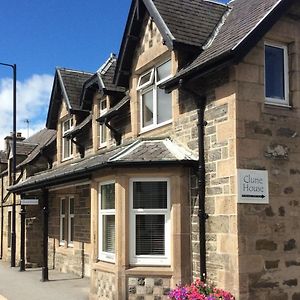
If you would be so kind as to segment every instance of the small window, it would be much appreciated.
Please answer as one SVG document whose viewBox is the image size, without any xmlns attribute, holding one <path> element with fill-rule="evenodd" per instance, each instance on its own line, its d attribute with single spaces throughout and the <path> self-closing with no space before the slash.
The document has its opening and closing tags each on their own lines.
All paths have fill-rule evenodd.
<svg viewBox="0 0 300 300">
<path fill-rule="evenodd" d="M 166 93 L 163 89 L 159 88 L 159 85 L 166 80 L 171 77 L 171 62 L 170 60 L 154 68 L 141 76 L 139 80 L 138 86 L 138 90 L 140 90 L 140 98 L 141 112 L 140 116 L 141 124 L 141 130 L 144 131 L 151 130 L 151 129 L 171 122 L 172 116 L 172 98 L 171 94 Z"/>
<path fill-rule="evenodd" d="M 107 128 L 105 124 L 100 124 L 99 127 L 99 146 L 102 147 L 106 147 L 107 145 L 107 140 L 108 136 L 107 132 Z M 100 109 L 100 116 L 104 115 L 107 111 L 107 99 L 105 98 L 106 99 L 101 99 L 99 105 Z"/>
<path fill-rule="evenodd" d="M 71 158 L 73 153 L 73 144 L 71 140 L 66 138 L 62 138 L 62 148 L 63 160 L 66 159 Z M 63 122 L 62 135 L 62 137 L 69 131 L 73 128 L 73 119 L 71 118 Z"/>
<path fill-rule="evenodd" d="M 104 261 L 113 262 L 115 261 L 115 186 L 114 182 L 109 182 L 105 183 L 101 183 L 99 187 L 99 248 L 99 259 Z"/>
<path fill-rule="evenodd" d="M 288 60 L 287 47 L 282 45 L 265 44 L 265 95 L 267 103 L 282 105 L 289 105 L 289 90 L 288 67 Z"/>
<path fill-rule="evenodd" d="M 169 193 L 169 183 L 167 179 L 131 179 L 131 215 L 130 219 L 132 236 L 130 237 L 131 249 L 130 253 L 131 255 L 130 263 L 140 265 L 169 265 L 170 261 L 170 224 L 169 226 L 170 211 L 169 204 L 170 200 Z"/>
<path fill-rule="evenodd" d="M 60 200 L 60 245 L 64 245 L 66 240 L 65 236 L 66 232 L 65 221 L 66 213 L 66 209 L 65 205 L 66 201 L 64 198 Z"/>
<path fill-rule="evenodd" d="M 74 236 L 75 226 L 74 222 L 75 210 L 75 203 L 74 198 L 69 198 L 69 202 L 68 219 L 68 246 L 73 246 Z"/>
<path fill-rule="evenodd" d="M 138 83 L 138 87 L 137 88 L 138 90 L 146 87 L 152 84 L 153 83 L 154 73 L 154 69 L 151 69 L 151 70 L 144 74 L 140 76 Z"/>
</svg>

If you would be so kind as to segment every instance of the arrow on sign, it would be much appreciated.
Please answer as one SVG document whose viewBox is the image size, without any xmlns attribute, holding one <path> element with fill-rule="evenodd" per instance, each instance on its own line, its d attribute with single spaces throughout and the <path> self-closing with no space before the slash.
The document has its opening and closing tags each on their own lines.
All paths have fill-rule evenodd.
<svg viewBox="0 0 300 300">
<path fill-rule="evenodd" d="M 263 198 L 261 199 L 265 198 L 265 195 L 242 195 L 242 198 Z"/>
</svg>

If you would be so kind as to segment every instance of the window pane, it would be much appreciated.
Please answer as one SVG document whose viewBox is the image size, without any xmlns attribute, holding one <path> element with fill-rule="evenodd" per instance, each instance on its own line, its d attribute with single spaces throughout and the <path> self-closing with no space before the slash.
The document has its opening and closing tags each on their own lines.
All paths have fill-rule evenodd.
<svg viewBox="0 0 300 300">
<path fill-rule="evenodd" d="M 71 155 L 71 141 L 66 138 L 63 139 L 64 147 L 64 154 L 63 152 L 64 158 L 70 157 Z"/>
<path fill-rule="evenodd" d="M 265 81 L 266 97 L 270 98 L 281 99 L 285 99 L 285 85 L 284 62 L 284 49 L 276 47 L 269 46 L 265 46 Z"/>
<path fill-rule="evenodd" d="M 163 89 L 158 88 L 157 93 L 157 122 L 158 124 L 169 120 L 172 118 L 172 98 L 171 93 L 167 94 Z"/>
<path fill-rule="evenodd" d="M 165 236 L 165 215 L 136 215 L 136 255 L 165 255 L 165 242 L 164 244 Z"/>
<path fill-rule="evenodd" d="M 73 242 L 74 240 L 74 218 L 72 218 L 74 217 L 70 218 L 70 242 Z"/>
<path fill-rule="evenodd" d="M 153 124 L 153 90 L 150 91 L 142 95 L 142 112 L 143 118 L 142 123 L 142 127 L 145 127 L 149 125 Z"/>
<path fill-rule="evenodd" d="M 100 109 L 101 111 L 106 110 L 107 106 L 106 100 L 101 100 L 100 103 Z"/>
<path fill-rule="evenodd" d="M 107 135 L 106 126 L 104 125 L 100 125 L 100 142 L 101 144 L 105 143 L 107 139 Z"/>
<path fill-rule="evenodd" d="M 133 182 L 133 209 L 167 209 L 167 181 L 160 181 L 156 182 L 155 181 L 151 182 Z"/>
<path fill-rule="evenodd" d="M 74 214 L 74 199 L 72 198 L 70 198 L 69 202 L 70 200 L 69 204 L 70 202 L 69 214 Z"/>
<path fill-rule="evenodd" d="M 167 77 L 171 74 L 171 62 L 169 59 L 169 61 L 163 64 L 157 68 L 157 81 L 161 81 L 163 79 Z"/>
<path fill-rule="evenodd" d="M 113 183 L 111 184 L 101 185 L 101 209 L 114 209 L 115 207 L 115 184 Z"/>
<path fill-rule="evenodd" d="M 114 253 L 115 251 L 115 216 L 113 215 L 107 215 L 103 216 L 103 233 L 102 231 L 103 237 L 103 247 L 102 251 L 110 253 Z"/>
<path fill-rule="evenodd" d="M 152 69 L 151 71 L 141 76 L 139 81 L 138 86 L 139 87 L 147 83 L 150 84 L 152 83 L 151 80 L 152 75 L 153 71 Z"/>
<path fill-rule="evenodd" d="M 62 237 L 63 242 L 65 239 L 65 219 L 63 216 L 61 219 L 61 223 Z"/>
<path fill-rule="evenodd" d="M 62 199 L 61 202 L 61 214 L 64 215 L 65 213 L 65 199 Z"/>
</svg>

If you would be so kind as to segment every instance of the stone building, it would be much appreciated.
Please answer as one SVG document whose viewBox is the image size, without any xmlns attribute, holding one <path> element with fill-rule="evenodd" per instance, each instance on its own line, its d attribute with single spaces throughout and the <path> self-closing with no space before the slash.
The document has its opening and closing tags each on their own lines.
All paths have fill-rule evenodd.
<svg viewBox="0 0 300 300">
<path fill-rule="evenodd" d="M 32 195 L 38 191 L 49 209 L 48 253 L 50 266 L 91 277 L 90 299 L 166 299 L 170 289 L 178 283 L 186 283 L 201 276 L 230 291 L 239 299 L 300 299 L 299 286 L 299 182 L 300 166 L 298 161 L 300 90 L 299 81 L 300 51 L 299 35 L 300 6 L 296 0 L 235 0 L 226 5 L 210 1 L 166 0 L 132 0 L 118 58 L 113 56 L 94 74 L 61 69 L 57 69 L 48 113 L 47 128 L 57 130 L 57 145 L 52 154 L 53 168 L 32 176 L 10 188 L 13 192 Z M 242 194 L 240 188 L 248 189 L 247 193 Z"/>
</svg>

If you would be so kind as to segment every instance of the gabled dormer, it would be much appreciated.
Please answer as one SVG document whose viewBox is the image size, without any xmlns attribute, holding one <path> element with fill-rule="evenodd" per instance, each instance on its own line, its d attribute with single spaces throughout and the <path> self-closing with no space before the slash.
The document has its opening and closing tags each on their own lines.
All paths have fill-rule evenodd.
<svg viewBox="0 0 300 300">
<path fill-rule="evenodd" d="M 69 132 L 89 114 L 89 112 L 85 111 L 80 108 L 80 97 L 82 92 L 82 88 L 85 81 L 94 74 L 85 72 L 78 71 L 62 68 L 57 68 L 55 74 L 52 92 L 49 107 L 46 125 L 47 128 L 57 130 L 57 151 L 56 158 L 53 159 L 59 163 L 67 161 L 79 155 L 79 151 L 75 148 L 76 141 L 71 138 L 67 137 L 68 132 Z"/>
<path fill-rule="evenodd" d="M 125 88 L 118 86 L 113 83 L 113 79 L 115 74 L 115 69 L 117 60 L 115 55 L 111 54 L 107 60 L 90 79 L 87 80 L 84 84 L 81 100 L 81 109 L 91 111 L 92 115 L 93 147 L 95 152 L 99 150 L 103 150 L 111 146 L 120 144 L 125 135 L 131 131 L 130 120 L 130 112 L 127 99 L 125 102 L 126 97 Z"/>
<path fill-rule="evenodd" d="M 224 5 L 208 1 L 188 1 L 142 0 L 132 2 L 118 57 L 114 82 L 129 89 L 132 130 L 133 137 L 141 136 L 151 136 L 168 135 L 172 129 L 172 122 L 178 118 L 179 112 L 178 92 L 166 93 L 160 86 L 174 76 L 181 67 L 201 53 L 228 8 Z"/>
</svg>

